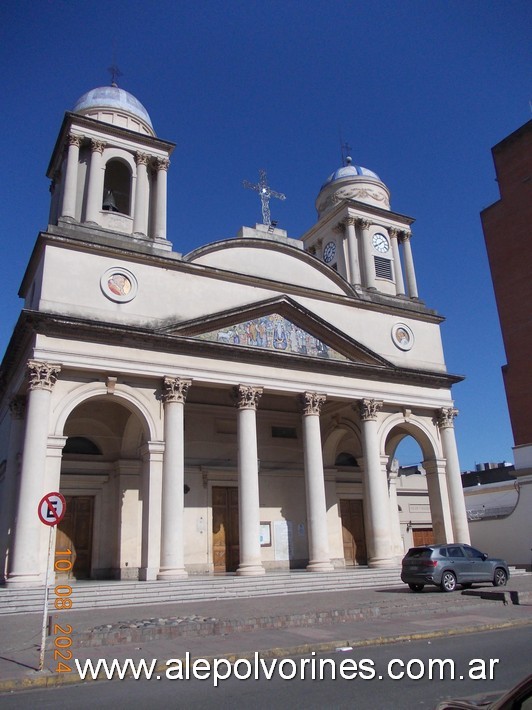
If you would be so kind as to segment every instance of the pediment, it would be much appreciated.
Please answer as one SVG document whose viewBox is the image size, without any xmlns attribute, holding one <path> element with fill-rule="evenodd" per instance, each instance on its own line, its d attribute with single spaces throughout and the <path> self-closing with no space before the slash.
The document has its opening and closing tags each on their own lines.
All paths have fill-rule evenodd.
<svg viewBox="0 0 532 710">
<path fill-rule="evenodd" d="M 225 347 L 230 346 L 256 349 L 324 360 L 355 363 L 383 367 L 394 367 L 389 362 L 360 343 L 335 328 L 288 297 L 274 299 L 223 312 L 216 313 L 193 321 L 167 327 L 164 331 L 169 334 L 187 336 L 195 339 L 219 344 Z"/>
</svg>

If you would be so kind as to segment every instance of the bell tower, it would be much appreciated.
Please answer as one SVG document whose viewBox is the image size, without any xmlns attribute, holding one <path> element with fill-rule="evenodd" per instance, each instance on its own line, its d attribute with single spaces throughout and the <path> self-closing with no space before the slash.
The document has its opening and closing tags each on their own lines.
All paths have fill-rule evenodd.
<svg viewBox="0 0 532 710">
<path fill-rule="evenodd" d="M 316 200 L 318 222 L 302 238 L 306 250 L 336 270 L 359 291 L 378 292 L 388 295 L 418 300 L 418 293 L 410 241 L 412 218 L 390 211 L 390 191 L 375 172 L 354 164 L 348 156 L 345 165 L 332 173 L 323 185 Z"/>
<path fill-rule="evenodd" d="M 76 103 L 72 111 L 66 113 L 47 173 L 51 181 L 51 204 L 49 221 L 51 225 L 74 224 L 89 228 L 89 232 L 82 230 L 88 240 L 92 228 L 146 243 L 153 248 L 171 250 L 166 231 L 167 195 L 167 173 L 174 144 L 157 139 L 148 112 L 134 96 L 114 84 L 88 91 Z"/>
</svg>

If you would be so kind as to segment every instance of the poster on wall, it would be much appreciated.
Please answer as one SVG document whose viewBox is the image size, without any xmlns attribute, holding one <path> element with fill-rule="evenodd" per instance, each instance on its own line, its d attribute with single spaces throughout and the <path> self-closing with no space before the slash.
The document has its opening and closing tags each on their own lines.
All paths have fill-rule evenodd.
<svg viewBox="0 0 532 710">
<path fill-rule="evenodd" d="M 293 542 L 293 526 L 291 521 L 281 520 L 279 521 L 274 521 L 274 546 L 275 560 L 290 560 L 292 556 Z"/>
</svg>

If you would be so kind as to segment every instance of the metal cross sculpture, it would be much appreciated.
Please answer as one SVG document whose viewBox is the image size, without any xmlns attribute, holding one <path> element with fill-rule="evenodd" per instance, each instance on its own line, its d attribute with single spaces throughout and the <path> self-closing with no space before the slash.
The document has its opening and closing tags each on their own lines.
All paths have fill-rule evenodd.
<svg viewBox="0 0 532 710">
<path fill-rule="evenodd" d="M 253 184 L 245 180 L 242 183 L 245 188 L 251 189 L 259 193 L 261 199 L 262 207 L 263 224 L 269 227 L 272 225 L 269 204 L 270 197 L 274 197 L 281 200 L 285 200 L 287 198 L 284 194 L 274 191 L 268 186 L 266 172 L 265 170 L 260 170 L 259 173 L 260 178 L 258 184 Z"/>
</svg>

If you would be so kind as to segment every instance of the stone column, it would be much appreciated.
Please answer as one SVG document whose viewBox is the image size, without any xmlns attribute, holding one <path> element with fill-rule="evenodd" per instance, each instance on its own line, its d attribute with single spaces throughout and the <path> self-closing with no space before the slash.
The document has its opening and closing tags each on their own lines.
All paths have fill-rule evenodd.
<svg viewBox="0 0 532 710">
<path fill-rule="evenodd" d="M 418 298 L 418 293 L 415 272 L 410 239 L 412 235 L 411 232 L 403 232 L 402 239 L 407 285 L 410 298 Z"/>
<path fill-rule="evenodd" d="M 11 416 L 11 422 L 4 480 L 0 509 L 0 581 L 4 581 L 7 570 L 4 563 L 7 557 L 11 557 L 14 535 L 14 529 L 17 487 L 17 480 L 20 469 L 20 458 L 23 438 L 26 407 L 26 396 L 14 396 L 9 405 Z"/>
<path fill-rule="evenodd" d="M 334 570 L 330 558 L 328 534 L 327 515 L 322 448 L 320 425 L 320 415 L 322 407 L 326 399 L 325 395 L 312 392 L 306 392 L 300 395 L 300 402 L 302 417 L 304 453 L 304 463 L 309 553 L 309 562 L 306 569 L 311 572 L 326 572 Z"/>
<path fill-rule="evenodd" d="M 75 134 L 69 134 L 68 139 L 68 152 L 67 156 L 61 216 L 67 218 L 76 219 L 77 179 L 78 175 L 79 151 L 83 137 Z"/>
<path fill-rule="evenodd" d="M 162 489 L 161 565 L 157 579 L 173 580 L 188 576 L 184 564 L 184 406 L 191 380 L 178 378 L 164 377 L 163 386 L 165 451 L 164 455 Z"/>
<path fill-rule="evenodd" d="M 392 252 L 395 268 L 394 267 L 396 290 L 396 295 L 405 295 L 405 289 L 401 264 L 398 240 L 398 230 L 394 228 L 390 228 L 388 231 L 390 237 Z"/>
<path fill-rule="evenodd" d="M 358 242 L 355 228 L 356 220 L 354 217 L 347 217 L 344 223 L 347 233 L 347 241 L 348 245 L 350 281 L 352 285 L 361 285 L 362 281 L 358 252 Z"/>
<path fill-rule="evenodd" d="M 156 162 L 157 173 L 156 186 L 155 222 L 155 239 L 166 240 L 166 225 L 167 203 L 167 173 L 170 163 L 169 159 L 158 158 Z"/>
<path fill-rule="evenodd" d="M 442 451 L 446 461 L 446 475 L 454 537 L 453 542 L 471 544 L 464 497 L 457 449 L 454 431 L 454 417 L 458 414 L 458 410 L 450 406 L 439 410 L 437 416 L 437 421 L 442 443 Z"/>
<path fill-rule="evenodd" d="M 134 213 L 133 232 L 136 234 L 147 235 L 148 231 L 148 182 L 147 167 L 149 163 L 150 156 L 144 153 L 137 152 L 135 156 L 137 167 L 137 172 Z"/>
<path fill-rule="evenodd" d="M 363 261 L 364 266 L 365 286 L 370 289 L 376 290 L 375 271 L 370 232 L 371 222 L 368 220 L 358 218 L 357 223 L 361 230 L 361 238 Z"/>
<path fill-rule="evenodd" d="M 397 491 L 397 484 L 399 464 L 396 458 L 389 462 L 389 457 L 386 455 L 381 463 L 385 466 L 389 464 L 387 469 L 388 481 L 388 488 L 390 508 L 390 527 L 392 539 L 392 551 L 397 563 L 401 561 L 404 551 L 402 541 Z"/>
<path fill-rule="evenodd" d="M 139 571 L 139 579 L 147 581 L 155 580 L 160 569 L 161 557 L 161 498 L 164 443 L 157 441 L 149 441 L 140 451 L 143 461 L 143 466 L 141 486 L 142 506 L 142 532 L 141 555 L 141 567 Z"/>
<path fill-rule="evenodd" d="M 365 499 L 365 514 L 368 519 L 371 535 L 368 541 L 369 567 L 389 567 L 394 565 L 391 547 L 390 516 L 390 507 L 387 482 L 385 470 L 381 464 L 377 431 L 377 414 L 384 402 L 373 399 L 364 399 L 359 402 L 359 411 L 361 422 L 362 443 L 365 466 L 364 477 Z"/>
<path fill-rule="evenodd" d="M 446 464 L 445 460 L 439 459 L 432 459 L 434 460 L 423 461 L 423 466 L 426 472 L 427 487 L 429 499 L 434 539 L 439 542 L 445 543 L 449 543 L 453 542 L 453 532 L 445 470 Z"/>
<path fill-rule="evenodd" d="M 86 222 L 99 223 L 99 215 L 102 208 L 103 186 L 102 155 L 106 145 L 104 141 L 93 139 L 90 141 L 91 147 L 91 158 L 89 170 L 87 200 L 85 219 Z"/>
<path fill-rule="evenodd" d="M 61 369 L 60 365 L 30 360 L 28 364 L 29 376 L 29 388 L 20 487 L 13 556 L 8 581 L 9 586 L 25 586 L 39 584 L 44 584 L 44 571 L 40 566 L 40 545 L 43 525 L 38 517 L 38 504 L 45 492 L 45 474 L 50 406 L 53 387 Z"/>
<path fill-rule="evenodd" d="M 265 573 L 261 558 L 260 535 L 260 521 L 257 436 L 256 425 L 256 411 L 263 389 L 259 387 L 240 385 L 234 388 L 234 395 L 238 412 L 238 474 L 239 496 L 239 538 L 240 560 L 236 575 L 245 576 L 257 576 Z"/>
</svg>

